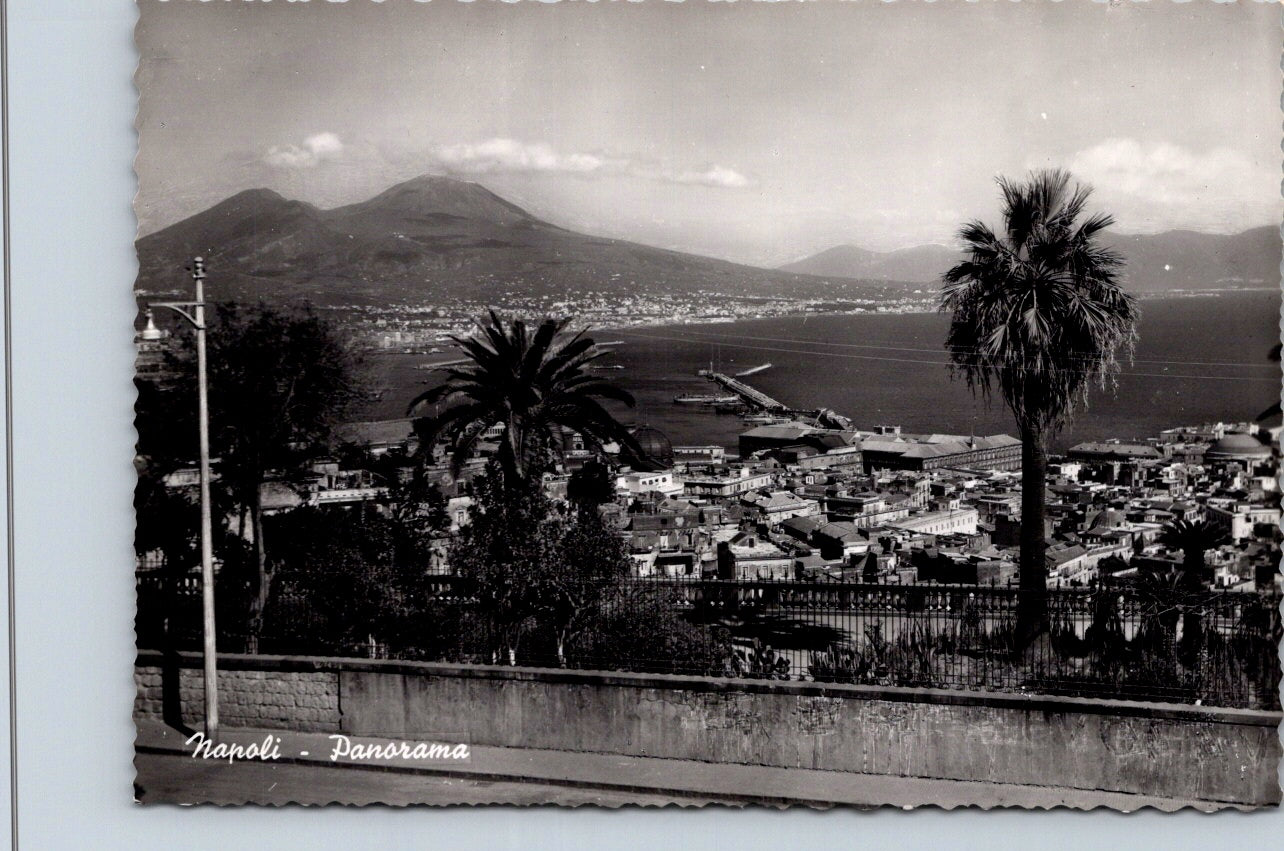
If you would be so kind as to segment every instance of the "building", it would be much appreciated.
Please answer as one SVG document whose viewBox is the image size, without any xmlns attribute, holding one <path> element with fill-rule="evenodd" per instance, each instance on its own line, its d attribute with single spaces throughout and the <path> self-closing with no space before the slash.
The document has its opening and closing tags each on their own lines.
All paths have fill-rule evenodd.
<svg viewBox="0 0 1284 851">
<path fill-rule="evenodd" d="M 1281 508 L 1238 501 L 1234 502 L 1225 501 L 1205 506 L 1206 521 L 1219 529 L 1233 541 L 1237 542 L 1253 538 L 1257 524 L 1265 524 L 1269 526 L 1278 526 L 1281 518 Z"/>
<path fill-rule="evenodd" d="M 848 561 L 852 556 L 866 554 L 870 548 L 870 540 L 857 525 L 849 522 L 830 522 L 815 530 L 812 538 L 824 559 Z"/>
<path fill-rule="evenodd" d="M 803 498 L 786 491 L 772 491 L 770 492 L 753 492 L 742 496 L 740 501 L 750 515 L 769 525 L 773 526 L 792 518 L 820 515 L 820 506 L 817 501 Z"/>
<path fill-rule="evenodd" d="M 1274 454 L 1270 446 L 1264 444 L 1252 435 L 1241 432 L 1227 432 L 1223 437 L 1209 446 L 1203 457 L 1207 463 L 1236 461 L 1251 464 L 1270 461 Z"/>
<path fill-rule="evenodd" d="M 912 499 L 909 494 L 888 492 L 863 492 L 855 494 L 840 493 L 834 494 L 827 494 L 824 500 L 824 509 L 831 519 L 846 521 L 858 528 L 870 528 L 876 526 L 891 524 L 908 517 Z"/>
<path fill-rule="evenodd" d="M 675 454 L 671 443 L 666 435 L 659 430 L 647 425 L 642 425 L 632 429 L 631 433 L 641 452 L 642 457 L 627 459 L 638 469 L 661 470 L 672 468 L 675 462 Z"/>
<path fill-rule="evenodd" d="M 1131 545 L 1126 542 L 1113 542 L 1091 547 L 1080 544 L 1062 543 L 1054 544 L 1048 548 L 1045 554 L 1048 587 L 1083 585 L 1095 580 L 1098 575 L 1098 564 L 1111 557 L 1125 558 L 1131 553 Z"/>
<path fill-rule="evenodd" d="M 683 477 L 683 491 L 687 496 L 725 498 L 768 487 L 772 484 L 772 474 L 768 472 L 756 472 L 744 466 L 703 474 L 689 474 Z"/>
<path fill-rule="evenodd" d="M 743 531 L 730 540 L 719 543 L 717 549 L 717 569 L 719 579 L 752 580 L 788 580 L 793 578 L 793 556 L 762 536 Z"/>
<path fill-rule="evenodd" d="M 652 472 L 636 471 L 630 471 L 620 474 L 616 479 L 616 485 L 617 491 L 634 496 L 640 496 L 653 493 L 668 495 L 682 493 L 685 485 L 674 477 L 673 471 L 669 469 Z"/>
<path fill-rule="evenodd" d="M 920 471 L 951 468 L 995 470 L 1019 470 L 1021 465 L 1021 441 L 1007 435 L 972 437 L 933 434 L 925 436 L 876 435 L 863 440 L 861 445 L 864 467 L 867 472 L 879 470 L 905 470 Z"/>
<path fill-rule="evenodd" d="M 826 525 L 829 521 L 820 516 L 797 516 L 783 521 L 780 525 L 781 531 L 800 542 L 811 542 L 816 531 Z"/>
<path fill-rule="evenodd" d="M 739 435 L 739 449 L 741 457 L 747 457 L 757 452 L 807 446 L 822 454 L 846 447 L 859 446 L 861 433 L 855 431 L 820 428 L 796 421 L 778 424 L 760 426 Z"/>
<path fill-rule="evenodd" d="M 672 446 L 672 452 L 675 463 L 688 464 L 711 464 L 715 465 L 724 463 L 726 459 L 726 449 L 720 445 L 700 445 L 698 446 Z"/>
<path fill-rule="evenodd" d="M 941 535 L 948 534 L 974 534 L 977 530 L 979 514 L 975 508 L 961 507 L 960 508 L 931 511 L 907 517 L 889 524 L 895 528 L 927 534 Z"/>
<path fill-rule="evenodd" d="M 823 448 L 824 442 L 817 441 L 821 446 L 806 444 L 793 445 L 767 451 L 765 455 L 778 461 L 788 467 L 795 467 L 805 470 L 831 469 L 850 467 L 862 467 L 863 459 L 859 444 L 835 446 L 827 449 Z"/>
<path fill-rule="evenodd" d="M 1110 442 L 1084 442 L 1071 447 L 1067 454 L 1067 458 L 1090 464 L 1103 465 L 1134 464 L 1144 462 L 1162 460 L 1163 456 L 1158 448 L 1145 444 Z"/>
</svg>

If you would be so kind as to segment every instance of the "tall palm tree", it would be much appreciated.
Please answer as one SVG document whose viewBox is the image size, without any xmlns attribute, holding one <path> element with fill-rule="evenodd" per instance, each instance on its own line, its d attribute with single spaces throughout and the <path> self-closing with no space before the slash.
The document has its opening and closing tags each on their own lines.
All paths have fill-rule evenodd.
<svg viewBox="0 0 1284 851">
<path fill-rule="evenodd" d="M 1078 403 L 1086 403 L 1089 386 L 1098 382 L 1104 389 L 1118 369 L 1116 353 L 1123 346 L 1131 356 L 1138 313 L 1135 300 L 1118 286 L 1122 258 L 1099 241 L 1103 231 L 1114 223 L 1104 212 L 1084 216 L 1091 190 L 1060 169 L 1032 172 L 1024 182 L 998 178 L 1003 200 L 1003 229 L 1000 235 L 979 220 L 967 223 L 958 231 L 968 257 L 945 273 L 941 307 L 953 315 L 946 342 L 953 373 L 961 373 L 974 393 L 988 399 L 995 389 L 1014 415 L 1023 445 L 1019 630 L 1024 641 L 1046 628 L 1046 542 L 1044 532 L 1047 443 L 1070 419 Z"/>
<path fill-rule="evenodd" d="M 446 406 L 437 415 L 417 417 L 414 428 L 426 451 L 442 438 L 450 444 L 452 470 L 457 474 L 483 432 L 492 425 L 503 424 L 505 430 L 498 452 L 499 466 L 507 489 L 522 488 L 541 470 L 550 450 L 559 444 L 563 428 L 577 432 L 591 444 L 618 443 L 627 455 L 642 457 L 633 435 L 602 406 L 601 400 L 613 400 L 631 407 L 635 402 L 628 392 L 594 375 L 585 368 L 608 353 L 582 332 L 571 334 L 566 330 L 570 319 L 545 319 L 532 331 L 523 320 L 506 321 L 493 310 L 478 322 L 473 336 L 452 338 L 468 358 L 468 363 L 449 369 L 444 383 L 414 398 L 407 411 L 412 416 L 435 406 Z"/>
</svg>

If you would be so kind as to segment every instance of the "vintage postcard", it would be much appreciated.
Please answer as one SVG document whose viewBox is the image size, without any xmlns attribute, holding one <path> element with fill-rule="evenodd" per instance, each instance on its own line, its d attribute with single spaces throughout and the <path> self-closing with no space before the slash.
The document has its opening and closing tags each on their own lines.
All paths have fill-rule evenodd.
<svg viewBox="0 0 1284 851">
<path fill-rule="evenodd" d="M 842 3 L 138 2 L 138 175 L 135 799 L 151 803 L 746 805 L 1255 809 L 1280 804 L 1280 9 L 1271 3 Z"/>
</svg>

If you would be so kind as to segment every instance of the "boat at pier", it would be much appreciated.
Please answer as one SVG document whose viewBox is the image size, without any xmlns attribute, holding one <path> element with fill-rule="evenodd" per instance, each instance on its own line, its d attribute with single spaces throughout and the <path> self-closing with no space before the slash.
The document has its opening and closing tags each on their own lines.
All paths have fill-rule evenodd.
<svg viewBox="0 0 1284 851">
<path fill-rule="evenodd" d="M 735 395 L 712 395 L 690 394 L 685 394 L 674 397 L 674 402 L 678 404 L 703 404 L 708 405 L 729 404 L 734 403 L 739 401 L 739 397 Z"/>
<path fill-rule="evenodd" d="M 761 425 L 771 425 L 789 422 L 791 418 L 772 414 L 761 413 L 743 416 L 742 419 L 746 424 Z"/>
</svg>

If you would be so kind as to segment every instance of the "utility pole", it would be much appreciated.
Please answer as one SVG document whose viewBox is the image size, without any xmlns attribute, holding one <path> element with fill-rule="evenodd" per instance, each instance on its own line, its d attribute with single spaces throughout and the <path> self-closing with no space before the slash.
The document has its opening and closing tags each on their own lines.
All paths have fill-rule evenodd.
<svg viewBox="0 0 1284 851">
<path fill-rule="evenodd" d="M 206 741 L 216 742 L 218 733 L 218 701 L 212 534 L 212 510 L 210 490 L 210 461 L 205 309 L 203 283 L 206 276 L 202 257 L 195 257 L 191 269 L 195 290 L 195 301 L 157 303 L 151 306 L 169 308 L 185 319 L 194 327 L 196 334 L 198 385 L 199 467 L 201 526 L 201 555 L 203 638 L 204 719 Z"/>
</svg>

